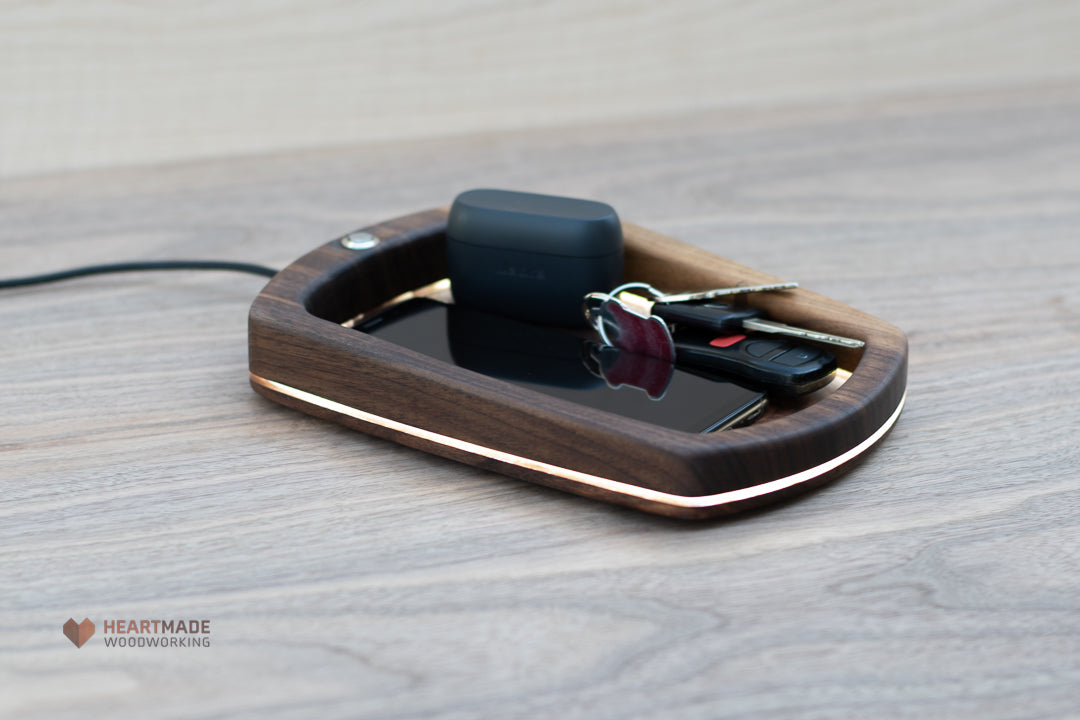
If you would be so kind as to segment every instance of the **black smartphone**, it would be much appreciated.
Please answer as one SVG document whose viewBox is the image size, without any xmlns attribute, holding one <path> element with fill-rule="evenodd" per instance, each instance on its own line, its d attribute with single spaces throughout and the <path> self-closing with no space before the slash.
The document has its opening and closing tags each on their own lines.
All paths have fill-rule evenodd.
<svg viewBox="0 0 1080 720">
<path fill-rule="evenodd" d="M 355 329 L 457 366 L 553 396 L 622 416 L 685 432 L 705 433 L 746 424 L 761 414 L 766 406 L 766 395 L 731 382 L 703 377 L 677 368 L 671 363 L 605 346 L 575 334 L 523 322 L 474 309 L 416 297 L 399 303 L 354 324 Z"/>
</svg>

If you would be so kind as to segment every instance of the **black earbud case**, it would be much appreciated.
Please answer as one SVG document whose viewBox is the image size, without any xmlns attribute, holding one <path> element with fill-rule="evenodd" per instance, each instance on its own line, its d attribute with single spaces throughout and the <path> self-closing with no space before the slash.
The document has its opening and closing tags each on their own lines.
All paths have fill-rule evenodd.
<svg viewBox="0 0 1080 720">
<path fill-rule="evenodd" d="M 449 213 L 446 233 L 448 274 L 455 303 L 531 322 L 569 327 L 585 325 L 581 302 L 588 292 L 607 292 L 623 282 L 623 240 L 621 223 L 614 209 L 605 203 L 580 199 L 489 189 L 475 189 L 457 195 Z"/>
</svg>

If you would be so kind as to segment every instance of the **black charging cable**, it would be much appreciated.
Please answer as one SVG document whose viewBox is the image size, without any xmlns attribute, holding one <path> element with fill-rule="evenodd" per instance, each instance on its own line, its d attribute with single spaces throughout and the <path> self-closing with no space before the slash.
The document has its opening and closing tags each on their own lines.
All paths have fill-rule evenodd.
<svg viewBox="0 0 1080 720">
<path fill-rule="evenodd" d="M 0 280 L 0 289 L 30 286 L 92 275 L 127 272 L 193 270 L 210 270 L 240 272 L 269 277 L 275 276 L 279 270 L 255 264 L 221 261 L 183 260 L 132 262 L 86 266 L 45 274 Z"/>
</svg>

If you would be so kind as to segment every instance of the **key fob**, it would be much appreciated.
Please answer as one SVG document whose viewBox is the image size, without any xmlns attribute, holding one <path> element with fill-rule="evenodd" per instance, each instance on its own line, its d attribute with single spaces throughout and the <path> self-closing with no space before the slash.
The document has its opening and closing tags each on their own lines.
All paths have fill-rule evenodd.
<svg viewBox="0 0 1080 720">
<path fill-rule="evenodd" d="M 783 396 L 795 396 L 813 392 L 829 383 L 838 367 L 834 353 L 817 346 L 767 334 L 719 334 L 692 329 L 680 329 L 673 334 L 677 364 L 726 375 L 747 381 L 771 393 Z"/>
<path fill-rule="evenodd" d="M 674 303 L 666 304 L 656 303 L 651 306 L 651 312 L 666 322 L 673 325 L 683 325 L 714 333 L 731 334 L 742 329 L 742 322 L 748 319 L 759 318 L 765 314 L 759 309 L 746 307 L 737 309 L 730 305 L 714 303 L 691 304 L 687 303 Z"/>
</svg>

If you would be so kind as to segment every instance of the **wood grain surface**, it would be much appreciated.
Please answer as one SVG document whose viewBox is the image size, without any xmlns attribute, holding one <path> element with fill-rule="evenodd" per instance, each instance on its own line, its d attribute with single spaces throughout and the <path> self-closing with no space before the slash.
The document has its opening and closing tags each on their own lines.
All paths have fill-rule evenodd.
<svg viewBox="0 0 1080 720">
<path fill-rule="evenodd" d="M 254 1 L 157 0 L 152 6 L 120 0 L 0 1 L 0 177 L 332 146 L 349 143 L 671 116 L 702 110 L 813 101 L 861 102 L 913 91 L 985 88 L 1080 79 L 1080 4 L 1064 0 L 907 0 L 867 4 L 856 0 L 769 0 L 750 3 L 710 0 L 663 2 L 612 0 L 443 0 L 439 2 L 278 0 L 271 5 Z"/>
<path fill-rule="evenodd" d="M 890 435 L 854 472 L 796 501 L 730 520 L 687 525 L 533 486 L 355 433 L 268 402 L 248 387 L 245 319 L 263 279 L 214 273 L 163 273 L 92 278 L 0 294 L 0 716 L 15 718 L 151 717 L 980 718 L 1071 718 L 1080 706 L 1080 483 L 1077 478 L 1080 368 L 1080 87 L 1061 85 L 962 95 L 893 97 L 890 101 L 691 114 L 679 119 L 367 146 L 245 159 L 43 176 L 0 184 L 0 276 L 122 259 L 221 258 L 284 266 L 316 245 L 352 229 L 447 202 L 464 188 L 490 186 L 596 198 L 613 204 L 623 218 L 783 278 L 897 324 L 911 340 L 907 409 Z M 106 620 L 209 619 L 211 647 L 107 648 Z M 79 650 L 62 634 L 65 621 L 93 620 L 98 632 Z"/>
</svg>

